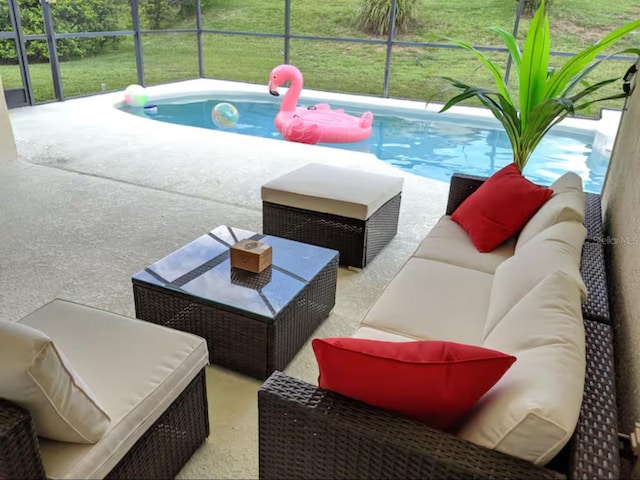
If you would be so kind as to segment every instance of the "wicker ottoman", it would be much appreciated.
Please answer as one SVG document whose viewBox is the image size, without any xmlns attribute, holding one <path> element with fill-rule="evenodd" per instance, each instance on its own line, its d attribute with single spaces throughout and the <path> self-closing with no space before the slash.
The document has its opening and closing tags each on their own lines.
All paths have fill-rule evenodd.
<svg viewBox="0 0 640 480">
<path fill-rule="evenodd" d="M 396 234 L 403 182 L 403 178 L 372 173 L 321 164 L 311 163 L 278 178 L 262 186 L 261 192 L 263 204 L 263 233 L 268 234 L 338 250 L 340 254 L 340 265 L 364 268 Z"/>
</svg>

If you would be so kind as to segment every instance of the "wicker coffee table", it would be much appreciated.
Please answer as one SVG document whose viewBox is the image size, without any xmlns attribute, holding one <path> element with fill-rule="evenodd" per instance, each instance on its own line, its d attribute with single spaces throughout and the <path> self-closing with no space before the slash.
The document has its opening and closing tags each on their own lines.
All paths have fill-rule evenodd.
<svg viewBox="0 0 640 480">
<path fill-rule="evenodd" d="M 220 226 L 132 276 L 136 315 L 140 319 L 196 334 L 207 340 L 211 362 L 264 380 L 275 370 L 283 370 L 317 327 L 329 314 L 335 303 L 335 299 L 339 253 L 334 250 L 230 227 Z M 229 247 L 238 241 L 247 238 L 263 241 L 272 246 L 273 253 L 272 265 L 258 275 L 230 267 Z"/>
</svg>

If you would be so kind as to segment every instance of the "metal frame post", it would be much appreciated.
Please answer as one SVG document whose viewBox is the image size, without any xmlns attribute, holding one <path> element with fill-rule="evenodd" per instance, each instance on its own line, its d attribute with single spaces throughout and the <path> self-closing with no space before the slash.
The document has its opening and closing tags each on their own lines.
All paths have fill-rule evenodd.
<svg viewBox="0 0 640 480">
<path fill-rule="evenodd" d="M 57 100 L 62 101 L 64 100 L 64 96 L 59 61 L 57 52 L 56 39 L 53 20 L 49 0 L 40 0 L 44 22 L 44 27 L 49 54 L 49 58 L 52 75 L 54 94 Z"/>
<path fill-rule="evenodd" d="M 27 99 L 30 106 L 35 104 L 33 87 L 30 75 L 26 45 L 22 29 L 20 15 L 17 3 L 17 0 L 9 0 L 9 16 L 15 35 L 14 39 L 16 46 L 16 50 L 22 81 L 27 94 Z"/>
<path fill-rule="evenodd" d="M 135 51 L 137 72 L 138 84 L 144 87 L 144 70 L 143 57 L 141 45 L 140 23 L 139 14 L 139 4 L 138 0 L 131 0 L 131 5 L 132 21 Z"/>
<path fill-rule="evenodd" d="M 383 97 L 388 98 L 389 83 L 390 71 L 390 66 L 392 51 L 396 16 L 397 0 L 391 0 L 390 9 L 391 7 L 387 40 L 386 44 L 387 46 L 386 51 L 385 68 L 383 86 Z"/>
<path fill-rule="evenodd" d="M 516 39 L 518 31 L 520 19 L 524 4 L 524 0 L 519 0 L 514 24 L 513 35 Z M 512 58 L 511 54 L 509 54 L 505 71 L 505 75 L 504 80 L 505 84 L 508 84 L 512 62 Z"/>
<path fill-rule="evenodd" d="M 199 76 L 200 78 L 204 78 L 204 61 L 203 54 L 204 56 L 203 43 L 202 18 L 201 5 L 201 0 L 196 0 L 196 18 L 197 40 L 198 54 Z"/>
<path fill-rule="evenodd" d="M 284 63 L 289 65 L 290 53 L 290 41 L 291 37 L 290 26 L 291 4 L 291 0 L 285 0 L 285 7 L 284 30 Z"/>
</svg>

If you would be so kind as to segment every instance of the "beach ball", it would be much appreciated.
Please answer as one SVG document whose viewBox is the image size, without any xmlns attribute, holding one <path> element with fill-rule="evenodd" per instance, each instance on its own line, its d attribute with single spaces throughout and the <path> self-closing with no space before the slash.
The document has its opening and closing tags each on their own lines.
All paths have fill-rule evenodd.
<svg viewBox="0 0 640 480">
<path fill-rule="evenodd" d="M 125 89 L 124 96 L 124 104 L 134 107 L 143 107 L 147 104 L 148 97 L 144 87 L 134 84 L 129 86 Z"/>
<path fill-rule="evenodd" d="M 219 127 L 224 128 L 231 128 L 235 126 L 239 118 L 239 113 L 237 109 L 234 105 L 225 102 L 217 104 L 212 110 L 211 116 L 213 123 Z"/>
</svg>

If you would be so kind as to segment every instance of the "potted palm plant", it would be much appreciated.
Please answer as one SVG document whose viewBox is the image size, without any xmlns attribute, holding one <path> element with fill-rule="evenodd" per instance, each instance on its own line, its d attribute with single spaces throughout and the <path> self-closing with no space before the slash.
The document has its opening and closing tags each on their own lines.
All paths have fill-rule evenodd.
<svg viewBox="0 0 640 480">
<path fill-rule="evenodd" d="M 496 84 L 496 90 L 468 85 L 461 81 L 446 77 L 443 79 L 459 92 L 442 107 L 442 112 L 467 99 L 475 97 L 492 112 L 505 129 L 513 150 L 515 164 L 522 171 L 535 148 L 551 128 L 566 117 L 595 103 L 628 96 L 629 90 L 612 95 L 598 96 L 603 87 L 621 80 L 620 76 L 589 84 L 585 78 L 608 57 L 598 59 L 598 55 L 611 47 L 628 34 L 640 27 L 640 19 L 628 23 L 614 30 L 596 43 L 573 56 L 559 69 L 550 69 L 550 30 L 548 17 L 543 0 L 531 22 L 522 51 L 513 35 L 497 26 L 490 29 L 503 40 L 513 60 L 513 67 L 518 76 L 518 105 L 509 92 L 500 69 L 481 52 L 463 41 L 445 38 L 474 54 L 492 74 Z M 640 49 L 628 48 L 614 54 L 634 54 L 640 57 Z"/>
</svg>

